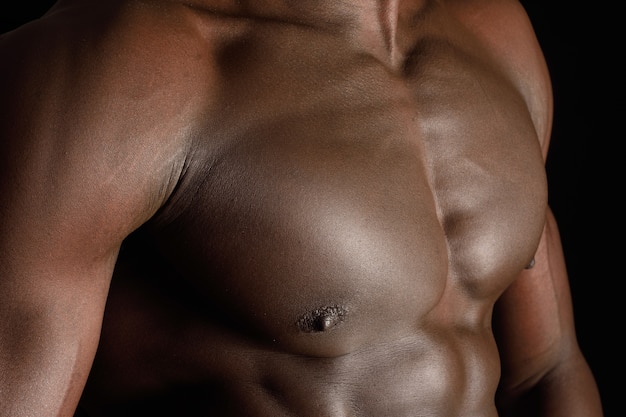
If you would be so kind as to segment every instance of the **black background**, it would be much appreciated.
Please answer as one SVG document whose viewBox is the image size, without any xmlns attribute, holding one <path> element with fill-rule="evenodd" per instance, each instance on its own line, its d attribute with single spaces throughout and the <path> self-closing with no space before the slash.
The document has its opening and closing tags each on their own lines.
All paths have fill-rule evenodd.
<svg viewBox="0 0 626 417">
<path fill-rule="evenodd" d="M 560 226 L 571 284 L 579 341 L 597 379 L 603 400 L 606 417 L 618 417 L 618 396 L 626 387 L 620 378 L 624 376 L 622 340 L 623 336 L 621 282 L 626 276 L 619 260 L 626 258 L 621 198 L 624 191 L 622 145 L 626 136 L 622 127 L 626 112 L 624 81 L 626 73 L 622 60 L 625 50 L 622 28 L 624 23 L 618 22 L 618 1 L 608 6 L 599 2 L 592 6 L 569 1 L 521 0 L 532 21 L 551 73 L 555 99 L 555 116 L 551 146 L 547 166 L 551 204 Z M 44 13 L 53 4 L 52 0 L 34 0 L 30 2 L 3 2 L 0 6 L 0 33 L 7 31 Z"/>
</svg>

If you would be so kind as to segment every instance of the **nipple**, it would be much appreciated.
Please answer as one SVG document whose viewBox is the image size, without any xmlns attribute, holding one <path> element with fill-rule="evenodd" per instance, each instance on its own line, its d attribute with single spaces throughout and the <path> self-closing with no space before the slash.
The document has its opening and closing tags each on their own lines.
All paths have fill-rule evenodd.
<svg viewBox="0 0 626 417">
<path fill-rule="evenodd" d="M 345 309 L 339 306 L 325 306 L 306 313 L 297 321 L 297 325 L 301 331 L 308 333 L 315 332 L 322 332 L 327 331 L 341 323 L 344 319 L 346 313 Z"/>
</svg>

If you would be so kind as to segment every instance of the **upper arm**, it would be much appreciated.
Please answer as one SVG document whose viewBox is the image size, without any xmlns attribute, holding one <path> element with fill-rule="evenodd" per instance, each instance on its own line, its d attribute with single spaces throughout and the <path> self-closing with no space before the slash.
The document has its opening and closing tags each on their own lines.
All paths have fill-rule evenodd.
<svg viewBox="0 0 626 417">
<path fill-rule="evenodd" d="M 185 155 L 180 141 L 160 142 L 175 128 L 166 124 L 163 136 L 154 135 L 160 126 L 155 116 L 160 112 L 167 124 L 172 122 L 154 102 L 126 89 L 125 78 L 113 77 L 121 68 L 109 68 L 110 73 L 97 70 L 99 63 L 65 47 L 66 43 L 54 39 L 58 32 L 43 31 L 36 25 L 1 38 L 0 43 L 0 114 L 0 290 L 0 416 L 42 415 L 44 408 L 52 415 L 71 415 L 86 379 L 97 347 L 104 308 L 118 250 L 124 238 L 154 214 L 173 187 Z"/>
<path fill-rule="evenodd" d="M 69 126 L 70 122 L 58 118 L 48 106 L 58 101 L 34 100 L 35 93 L 31 86 L 3 72 L 2 86 L 6 87 L 0 106 L 5 117 L 0 124 L 0 277 L 0 416 L 44 415 L 42 410 L 49 410 L 49 415 L 71 415 L 89 370 L 98 342 L 101 320 L 118 247 L 132 224 L 130 206 L 121 208 L 119 190 L 103 178 L 101 156 L 92 150 L 81 150 L 82 140 L 77 140 L 79 126 Z M 8 86 L 7 82 L 17 82 L 15 86 Z"/>
<path fill-rule="evenodd" d="M 502 386 L 510 388 L 521 389 L 529 387 L 541 378 L 565 356 L 576 349 L 576 341 L 570 292 L 566 270 L 558 229 L 552 213 L 548 210 L 546 224 L 535 257 L 534 267 L 522 271 L 517 279 L 505 292 L 498 301 L 494 314 L 494 328 L 501 357 L 503 379 Z"/>
<path fill-rule="evenodd" d="M 601 400 L 594 377 L 579 347 L 575 331 L 573 311 L 569 286 L 557 225 L 552 214 L 548 212 L 547 220 L 537 253 L 535 267 L 522 272 L 517 279 L 505 292 L 495 306 L 493 326 L 501 358 L 502 375 L 496 399 L 501 415 L 582 416 L 599 416 L 603 414 Z"/>
<path fill-rule="evenodd" d="M 31 142 L 28 133 L 20 135 L 22 129 L 0 129 L 1 146 L 0 193 L 3 197 L 0 206 L 0 405 L 0 416 L 40 415 L 37 407 L 42 406 L 54 410 L 61 405 L 55 399 L 77 400 L 78 390 L 85 379 L 96 348 L 107 291 L 117 251 L 125 230 L 124 222 L 114 216 L 114 204 L 104 199 L 105 194 L 113 198 L 114 190 L 104 188 L 89 172 L 80 172 L 81 164 L 63 158 L 64 152 L 56 152 L 57 138 L 41 137 Z"/>
</svg>

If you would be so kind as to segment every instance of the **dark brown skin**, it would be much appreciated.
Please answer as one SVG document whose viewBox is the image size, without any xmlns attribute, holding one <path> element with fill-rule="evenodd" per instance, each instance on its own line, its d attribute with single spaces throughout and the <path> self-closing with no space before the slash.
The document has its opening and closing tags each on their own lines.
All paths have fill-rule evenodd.
<svg viewBox="0 0 626 417">
<path fill-rule="evenodd" d="M 0 417 L 72 416 L 78 404 L 90 416 L 361 416 L 386 417 L 603 416 L 596 384 L 576 341 L 569 288 L 556 222 L 548 207 L 544 165 L 549 143 L 552 112 L 551 81 L 525 10 L 514 0 L 342 0 L 144 0 L 60 0 L 45 17 L 0 37 Z"/>
</svg>

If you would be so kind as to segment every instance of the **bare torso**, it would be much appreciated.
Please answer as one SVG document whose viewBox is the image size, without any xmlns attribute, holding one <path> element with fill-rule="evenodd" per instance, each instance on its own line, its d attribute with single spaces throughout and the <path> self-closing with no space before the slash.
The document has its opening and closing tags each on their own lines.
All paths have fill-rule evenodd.
<svg viewBox="0 0 626 417">
<path fill-rule="evenodd" d="M 316 417 L 329 416 L 495 416 L 494 396 L 500 374 L 498 350 L 491 329 L 491 312 L 498 297 L 532 259 L 543 227 L 546 191 L 540 147 L 528 106 L 501 57 L 484 47 L 440 2 L 415 2 L 396 25 L 390 12 L 353 14 L 347 6 L 334 20 L 304 13 L 299 21 L 277 14 L 260 17 L 224 6 L 220 13 L 171 6 L 171 15 L 179 16 L 180 38 L 195 33 L 181 48 L 197 61 L 177 73 L 190 86 L 187 108 L 170 121 L 168 135 L 151 132 L 157 144 L 166 142 L 179 163 L 167 201 L 154 217 L 124 243 L 113 279 L 99 349 L 81 404 L 92 417 L 125 415 L 280 416 Z M 146 6 L 147 11 L 127 10 L 119 15 L 142 29 L 160 20 L 158 12 Z M 123 52 L 125 40 L 115 39 Z"/>
</svg>

